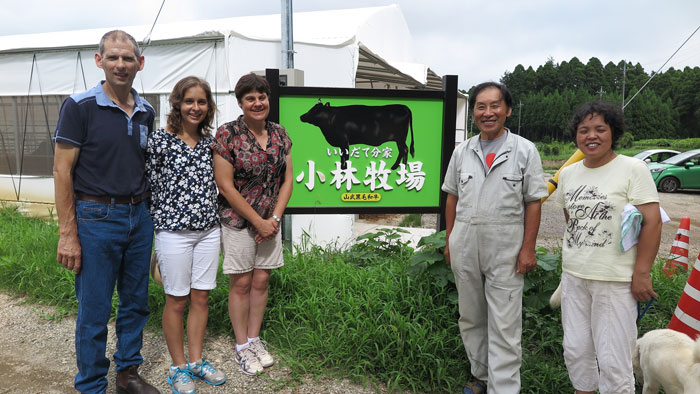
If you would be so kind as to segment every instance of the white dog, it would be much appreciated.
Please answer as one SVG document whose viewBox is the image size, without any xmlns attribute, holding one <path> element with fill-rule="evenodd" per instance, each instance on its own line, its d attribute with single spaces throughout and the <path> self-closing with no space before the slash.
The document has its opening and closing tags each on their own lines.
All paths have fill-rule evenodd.
<svg viewBox="0 0 700 394">
<path fill-rule="evenodd" d="M 552 295 L 549 302 L 551 307 L 553 308 L 557 308 L 561 306 L 561 281 L 557 288 Z"/>
<path fill-rule="evenodd" d="M 643 337 L 639 338 L 633 355 L 633 366 L 638 379 L 643 382 L 643 394 L 657 394 L 661 385 L 667 394 L 700 394 L 700 338 L 694 341 L 687 335 L 670 329 L 658 329 L 646 333 Z"/>
</svg>

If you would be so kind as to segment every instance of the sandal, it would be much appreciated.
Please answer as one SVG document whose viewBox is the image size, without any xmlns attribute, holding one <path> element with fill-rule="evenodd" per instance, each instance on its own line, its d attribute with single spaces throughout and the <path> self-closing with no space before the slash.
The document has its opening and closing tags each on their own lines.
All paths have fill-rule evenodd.
<svg viewBox="0 0 700 394">
<path fill-rule="evenodd" d="M 463 390 L 463 394 L 485 394 L 487 391 L 487 382 L 476 379 L 466 385 Z"/>
</svg>

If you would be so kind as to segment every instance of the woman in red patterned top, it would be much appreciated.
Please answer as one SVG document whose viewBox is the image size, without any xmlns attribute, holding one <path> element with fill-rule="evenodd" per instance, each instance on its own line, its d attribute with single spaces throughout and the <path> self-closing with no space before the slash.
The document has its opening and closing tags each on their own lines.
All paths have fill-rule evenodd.
<svg viewBox="0 0 700 394">
<path fill-rule="evenodd" d="M 264 367 L 271 366 L 274 362 L 259 334 L 267 301 L 270 270 L 283 266 L 280 220 L 292 193 L 292 180 L 291 141 L 286 131 L 281 125 L 268 121 L 270 87 L 266 80 L 250 72 L 239 79 L 235 88 L 235 95 L 243 114 L 235 120 L 220 126 L 213 146 L 215 179 L 219 189 L 219 214 L 222 226 L 223 272 L 230 276 L 229 313 L 237 342 L 235 358 L 244 373 L 251 374 L 262 372 Z"/>
</svg>

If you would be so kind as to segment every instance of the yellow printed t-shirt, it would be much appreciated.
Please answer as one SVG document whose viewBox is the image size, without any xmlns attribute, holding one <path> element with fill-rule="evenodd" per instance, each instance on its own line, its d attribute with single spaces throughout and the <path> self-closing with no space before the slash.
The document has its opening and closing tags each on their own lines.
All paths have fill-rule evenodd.
<svg viewBox="0 0 700 394">
<path fill-rule="evenodd" d="M 621 225 L 621 214 L 626 204 L 640 205 L 659 201 L 655 185 L 647 165 L 640 160 L 618 154 L 612 161 L 598 168 L 586 168 L 581 161 L 564 168 L 560 174 L 557 196 L 557 203 L 568 211 L 569 219 L 564 236 L 562 256 L 563 271 L 580 278 L 585 279 L 608 281 L 631 281 L 637 252 L 636 246 L 623 253 L 620 249 Z"/>
</svg>

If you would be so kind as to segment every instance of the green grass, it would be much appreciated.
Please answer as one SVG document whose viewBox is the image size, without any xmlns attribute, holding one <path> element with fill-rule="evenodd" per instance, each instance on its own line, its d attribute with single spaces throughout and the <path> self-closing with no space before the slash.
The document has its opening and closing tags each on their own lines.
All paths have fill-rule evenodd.
<svg viewBox="0 0 700 394">
<path fill-rule="evenodd" d="M 414 251 L 386 233 L 388 241 L 378 241 L 372 236 L 346 251 L 311 246 L 294 254 L 285 253 L 285 266 L 273 272 L 270 283 L 270 296 L 262 334 L 292 372 L 291 381 L 278 382 L 281 386 L 292 383 L 301 376 L 343 376 L 368 385 L 384 384 L 391 390 L 409 390 L 419 392 L 457 392 L 469 378 L 469 368 L 457 325 L 458 312 L 451 293 L 454 285 L 448 281 L 439 281 L 434 268 L 408 273 Z M 56 263 L 55 253 L 58 237 L 56 224 L 24 217 L 12 209 L 2 208 L 0 214 L 0 290 L 28 296 L 31 301 L 57 306 L 59 313 L 46 318 L 57 319 L 76 311 L 72 274 Z M 559 252 L 540 249 L 538 255 L 540 269 L 527 275 L 523 314 L 523 353 L 522 380 L 523 392 L 532 393 L 572 392 L 562 357 L 560 310 L 551 310 L 545 301 L 560 279 Z M 657 264 L 652 273 L 656 290 L 661 296 L 641 322 L 640 335 L 652 329 L 666 327 L 681 294 L 687 274 L 668 279 L 661 273 L 661 264 Z M 228 278 L 220 274 L 217 288 L 211 293 L 209 329 L 213 334 L 232 335 L 227 310 Z M 164 299 L 162 288 L 152 282 L 149 299 L 152 312 L 148 328 L 158 331 Z"/>
</svg>

